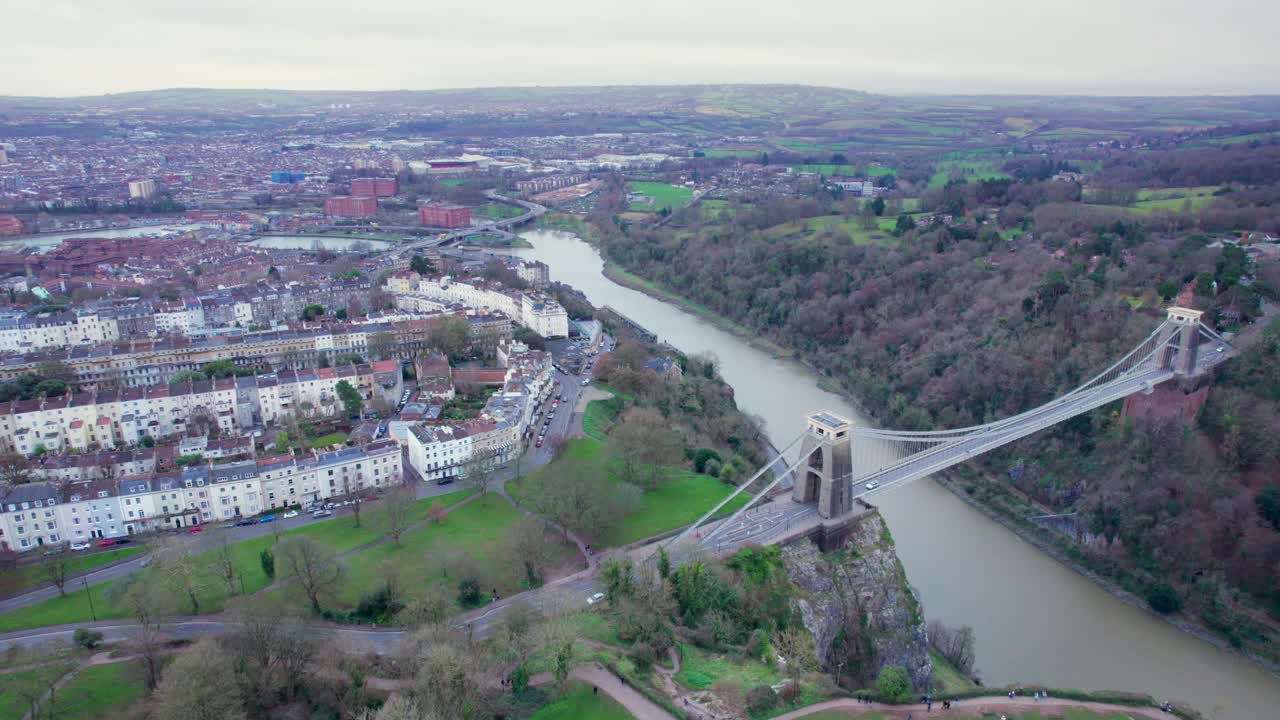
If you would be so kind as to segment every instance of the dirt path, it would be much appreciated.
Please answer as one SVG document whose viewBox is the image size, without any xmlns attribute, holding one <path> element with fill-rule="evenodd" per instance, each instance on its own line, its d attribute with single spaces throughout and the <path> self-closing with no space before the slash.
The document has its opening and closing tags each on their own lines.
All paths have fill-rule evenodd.
<svg viewBox="0 0 1280 720">
<path fill-rule="evenodd" d="M 1027 697 L 990 696 L 954 702 L 950 711 L 941 710 L 941 702 L 935 702 L 933 710 L 942 718 L 953 712 L 965 717 L 994 713 L 1024 712 L 1032 708 L 1042 715 L 1059 716 L 1068 708 L 1079 708 L 1102 714 L 1121 714 L 1133 718 L 1146 718 L 1150 720 L 1168 720 L 1174 716 L 1154 708 L 1138 707 L 1052 698 L 1037 700 Z M 774 720 L 796 720 L 825 710 L 846 711 L 851 718 L 873 712 L 883 713 L 894 720 L 902 720 L 909 717 L 933 717 L 924 704 L 908 705 L 886 705 L 878 703 L 867 704 L 854 699 L 841 699 L 814 704 L 776 717 Z"/>
</svg>

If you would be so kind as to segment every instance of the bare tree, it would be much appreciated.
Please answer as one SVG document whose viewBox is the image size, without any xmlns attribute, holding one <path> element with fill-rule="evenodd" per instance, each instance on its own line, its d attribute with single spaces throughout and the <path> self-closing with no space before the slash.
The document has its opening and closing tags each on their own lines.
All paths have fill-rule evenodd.
<svg viewBox="0 0 1280 720">
<path fill-rule="evenodd" d="M 65 596 L 65 586 L 70 573 L 70 555 L 66 543 L 56 547 L 39 561 L 46 576 L 58 589 L 60 596 Z"/>
<path fill-rule="evenodd" d="M 226 583 L 228 595 L 236 595 L 236 569 L 232 547 L 228 532 L 224 531 L 220 534 L 220 543 L 217 549 L 212 553 L 214 566 L 220 578 Z"/>
<path fill-rule="evenodd" d="M 399 546 L 401 537 L 406 530 L 413 524 L 415 517 L 416 499 L 411 488 L 402 484 L 392 488 L 383 500 L 384 521 L 386 525 L 386 533 L 392 540 L 395 545 Z"/>
<path fill-rule="evenodd" d="M 246 668 L 245 676 L 251 688 L 250 696 L 262 698 L 281 695 L 285 702 L 291 702 L 306 673 L 307 664 L 315 645 L 300 618 L 263 603 L 257 603 L 238 609 L 234 615 L 236 622 L 224 640 L 227 650 L 236 660 L 238 666 Z"/>
<path fill-rule="evenodd" d="M 548 529 L 544 523 L 532 518 L 524 518 L 510 532 L 508 540 L 511 559 L 520 564 L 524 573 L 526 583 L 531 587 L 542 585 L 544 572 L 548 569 L 549 564 L 557 558 L 560 545 L 560 537 Z"/>
<path fill-rule="evenodd" d="M 664 477 L 667 466 L 680 461 L 683 442 L 679 434 L 671 429 L 669 421 L 656 411 L 648 408 L 633 408 L 624 417 L 623 421 L 611 434 L 612 443 L 617 449 L 623 472 L 623 479 L 633 483 L 643 480 L 648 489 L 653 489 Z"/>
<path fill-rule="evenodd" d="M 200 614 L 200 593 L 204 590 L 206 578 L 202 564 L 192 552 L 189 544 L 180 538 L 168 538 L 161 542 L 154 554 L 156 561 L 156 568 L 169 586 L 176 592 L 184 595 L 189 602 L 191 614 Z"/>
<path fill-rule="evenodd" d="M 142 661 L 148 689 L 154 689 L 159 684 L 164 638 L 160 628 L 168 608 L 169 599 L 160 587 L 144 578 L 141 573 L 129 577 L 111 587 L 108 591 L 118 605 L 127 609 L 139 626 L 130 643 Z"/>
<path fill-rule="evenodd" d="M 304 536 L 294 536 L 283 539 L 277 547 L 277 554 L 282 560 L 287 573 L 296 579 L 309 600 L 312 611 L 318 615 L 321 611 L 319 597 L 337 586 L 342 577 L 343 569 L 333 550 Z"/>
<path fill-rule="evenodd" d="M 0 483 L 11 486 L 27 483 L 31 478 L 28 459 L 19 452 L 6 452 L 0 455 Z"/>
<path fill-rule="evenodd" d="M 42 706 L 46 716 L 52 718 L 56 716 L 56 692 L 58 683 L 69 673 L 76 669 L 76 661 L 52 648 L 38 647 L 23 653 L 15 659 L 18 664 L 31 666 L 31 669 L 7 676 L 6 690 L 22 700 L 29 708 L 28 717 L 37 719 L 41 717 Z"/>
<path fill-rule="evenodd" d="M 162 681 L 155 691 L 158 720 L 235 720 L 246 717 L 243 693 L 239 684 L 233 659 L 221 649 L 214 638 L 202 638 L 189 650 L 176 658 L 165 673 Z"/>
<path fill-rule="evenodd" d="M 480 448 L 475 448 L 463 467 L 464 477 L 477 489 L 481 503 L 485 503 L 490 488 L 496 478 L 499 461 L 499 455 L 496 450 Z"/>
<path fill-rule="evenodd" d="M 931 620 L 926 627 L 927 638 L 930 644 L 962 674 L 969 676 L 973 674 L 975 658 L 975 635 L 971 626 L 949 627 L 940 620 Z"/>
</svg>

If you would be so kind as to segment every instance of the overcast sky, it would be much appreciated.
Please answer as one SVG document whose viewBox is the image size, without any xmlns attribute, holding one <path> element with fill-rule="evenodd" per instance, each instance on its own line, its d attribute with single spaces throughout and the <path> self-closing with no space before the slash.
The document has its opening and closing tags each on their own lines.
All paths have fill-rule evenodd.
<svg viewBox="0 0 1280 720">
<path fill-rule="evenodd" d="M 1 0 L 0 94 L 75 95 L 177 87 L 381 90 L 517 85 L 668 84 L 739 82 L 802 83 L 893 93 L 971 93 L 1201 94 L 1280 93 L 1280 55 L 1273 40 L 1280 23 L 1280 3 L 1275 0 L 795 0 L 471 0 Z"/>
</svg>

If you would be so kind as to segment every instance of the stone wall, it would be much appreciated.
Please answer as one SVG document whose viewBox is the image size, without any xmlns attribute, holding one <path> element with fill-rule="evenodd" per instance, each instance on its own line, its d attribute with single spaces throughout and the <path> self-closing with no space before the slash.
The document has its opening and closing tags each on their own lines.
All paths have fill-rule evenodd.
<svg viewBox="0 0 1280 720">
<path fill-rule="evenodd" d="M 782 547 L 781 554 L 788 577 L 797 590 L 793 601 L 806 627 L 814 637 L 818 660 L 827 668 L 833 642 L 839 631 L 843 613 L 842 587 L 848 587 L 857 593 L 867 613 L 874 640 L 879 667 L 898 666 L 906 668 L 916 689 L 924 691 L 932 687 L 932 667 L 921 607 L 908 582 L 882 518 L 878 513 L 869 513 L 848 527 L 848 541 L 840 554 L 824 553 L 811 539 L 803 538 Z M 848 578 L 847 585 L 837 581 L 837 575 Z M 843 567 L 833 568 L 832 562 L 841 562 Z"/>
</svg>

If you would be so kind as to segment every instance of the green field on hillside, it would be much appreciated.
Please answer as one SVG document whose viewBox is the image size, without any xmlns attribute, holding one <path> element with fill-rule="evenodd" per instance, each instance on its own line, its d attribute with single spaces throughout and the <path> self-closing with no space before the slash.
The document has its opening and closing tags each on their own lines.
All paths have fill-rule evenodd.
<svg viewBox="0 0 1280 720">
<path fill-rule="evenodd" d="M 651 199 L 650 201 L 635 202 L 631 204 L 631 209 L 635 211 L 643 211 L 656 212 L 665 208 L 670 209 L 682 206 L 688 203 L 694 192 L 688 188 L 655 182 L 631 182 L 627 185 L 632 192 L 644 195 Z"/>
<path fill-rule="evenodd" d="M 147 551 L 144 546 L 133 546 L 86 554 L 74 554 L 67 560 L 67 573 L 69 577 L 76 576 L 107 564 L 123 560 Z M 14 592 L 50 582 L 48 574 L 40 562 L 5 571 L 1 586 L 5 592 Z"/>
<path fill-rule="evenodd" d="M 603 693 L 594 692 L 590 686 L 577 682 L 570 682 L 561 694 L 549 704 L 543 707 L 530 717 L 530 720 L 629 720 L 633 717 L 627 710 Z"/>
</svg>

